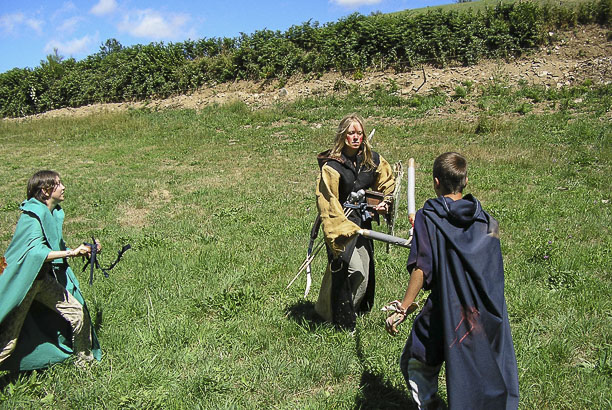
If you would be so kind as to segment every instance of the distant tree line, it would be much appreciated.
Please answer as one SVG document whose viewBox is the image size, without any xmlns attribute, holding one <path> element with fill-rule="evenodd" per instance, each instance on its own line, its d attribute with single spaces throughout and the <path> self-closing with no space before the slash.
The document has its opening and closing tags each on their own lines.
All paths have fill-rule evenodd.
<svg viewBox="0 0 612 410">
<path fill-rule="evenodd" d="M 0 74 L 0 114 L 4 117 L 24 116 L 62 107 L 75 107 L 98 102 L 119 102 L 164 97 L 192 91 L 202 86 L 241 79 L 278 79 L 282 81 L 297 73 L 317 75 L 330 70 L 358 73 L 368 69 L 395 69 L 399 71 L 424 64 L 443 66 L 450 64 L 472 65 L 484 58 L 513 57 L 549 41 L 548 30 L 593 23 L 610 26 L 612 0 L 593 0 L 571 6 L 549 3 L 527 2 L 503 3 L 480 10 L 452 11 L 434 10 L 419 14 L 408 12 L 364 16 L 357 13 L 325 25 L 310 21 L 290 27 L 286 32 L 263 30 L 233 38 L 208 38 L 177 43 L 155 43 L 123 47 L 116 39 L 109 39 L 100 47 L 100 51 L 79 61 L 72 58 L 64 59 L 56 53 L 48 56 L 37 68 L 16 68 Z"/>
</svg>

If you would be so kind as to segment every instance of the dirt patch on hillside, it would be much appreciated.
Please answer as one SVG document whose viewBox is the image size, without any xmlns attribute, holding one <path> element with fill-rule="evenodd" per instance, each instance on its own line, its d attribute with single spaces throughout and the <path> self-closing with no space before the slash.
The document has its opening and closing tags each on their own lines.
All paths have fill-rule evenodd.
<svg viewBox="0 0 612 410">
<path fill-rule="evenodd" d="M 515 60 L 488 60 L 471 67 L 459 67 L 437 68 L 428 66 L 401 73 L 391 71 L 363 73 L 363 79 L 355 79 L 352 74 L 328 73 L 316 79 L 305 76 L 295 76 L 281 87 L 278 82 L 239 81 L 203 88 L 188 95 L 181 95 L 161 100 L 108 104 L 95 104 L 77 108 L 67 108 L 50 111 L 32 117 L 81 116 L 104 112 L 112 112 L 135 108 L 169 109 L 176 108 L 199 109 L 211 104 L 222 104 L 234 101 L 241 101 L 253 107 L 267 107 L 282 101 L 292 101 L 309 96 L 324 95 L 340 90 L 356 87 L 366 91 L 380 85 L 394 84 L 398 89 L 398 94 L 406 96 L 417 93 L 425 94 L 435 88 L 452 96 L 457 87 L 469 81 L 476 87 L 491 81 L 503 81 L 511 86 L 521 82 L 559 88 L 579 84 L 588 79 L 597 84 L 606 84 L 612 82 L 612 42 L 607 39 L 608 30 L 599 26 L 588 26 L 569 31 L 549 33 L 551 45 L 543 47 Z"/>
</svg>

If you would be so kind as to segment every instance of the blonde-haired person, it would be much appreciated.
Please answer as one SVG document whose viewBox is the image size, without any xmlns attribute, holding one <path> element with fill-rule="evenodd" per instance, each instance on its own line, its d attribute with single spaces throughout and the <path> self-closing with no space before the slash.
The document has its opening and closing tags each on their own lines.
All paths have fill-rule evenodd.
<svg viewBox="0 0 612 410">
<path fill-rule="evenodd" d="M 354 330 L 357 315 L 368 312 L 373 305 L 375 285 L 373 242 L 357 234 L 360 229 L 371 229 L 371 219 L 359 209 L 353 209 L 347 218 L 343 205 L 353 193 L 369 189 L 381 192 L 385 195 L 385 200 L 378 205 L 376 211 L 383 213 L 388 210 L 395 184 L 391 165 L 381 156 L 372 150 L 367 139 L 363 120 L 358 114 L 350 114 L 343 118 L 338 127 L 332 148 L 318 155 L 320 171 L 316 187 L 317 206 L 322 223 L 328 253 L 328 263 L 315 309 L 322 318 L 333 323 L 339 328 Z"/>
<path fill-rule="evenodd" d="M 78 363 L 84 363 L 95 359 L 100 360 L 101 352 L 90 320 L 90 316 L 81 294 L 78 281 L 67 262 L 68 258 L 89 254 L 91 250 L 89 246 L 82 244 L 73 249 L 67 248 L 61 232 L 65 214 L 60 205 L 64 198 L 65 188 L 57 171 L 44 170 L 36 173 L 30 178 L 27 188 L 27 199 L 19 206 L 22 212 L 12 240 L 5 254 L 6 268 L 0 272 L 0 370 L 32 370 L 46 367 L 75 355 Z"/>
</svg>

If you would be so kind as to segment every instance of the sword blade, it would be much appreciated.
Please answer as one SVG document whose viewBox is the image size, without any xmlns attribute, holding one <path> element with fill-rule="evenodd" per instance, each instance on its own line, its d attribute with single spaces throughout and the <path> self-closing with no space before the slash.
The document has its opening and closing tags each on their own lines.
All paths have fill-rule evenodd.
<svg viewBox="0 0 612 410">
<path fill-rule="evenodd" d="M 380 232 L 372 230 L 364 229 L 359 230 L 359 234 L 367 238 L 377 240 L 388 243 L 407 248 L 410 248 L 412 237 L 406 239 L 390 235 Z"/>
</svg>

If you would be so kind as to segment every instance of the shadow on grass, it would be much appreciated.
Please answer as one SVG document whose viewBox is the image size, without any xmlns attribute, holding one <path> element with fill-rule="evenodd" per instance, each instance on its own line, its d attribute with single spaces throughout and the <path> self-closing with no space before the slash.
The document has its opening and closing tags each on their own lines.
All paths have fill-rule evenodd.
<svg viewBox="0 0 612 410">
<path fill-rule="evenodd" d="M 408 395 L 403 391 L 385 382 L 381 376 L 372 373 L 368 371 L 363 371 L 360 383 L 360 393 L 355 402 L 354 409 L 403 409 L 414 410 L 419 409 Z"/>
<path fill-rule="evenodd" d="M 310 331 L 316 331 L 321 326 L 326 323 L 315 311 L 313 302 L 307 301 L 300 301 L 286 308 L 285 313 L 286 317 L 305 327 Z"/>
<path fill-rule="evenodd" d="M 95 331 L 98 332 L 99 332 L 103 322 L 103 311 L 101 307 L 96 313 L 95 315 L 95 319 L 93 321 L 93 326 Z"/>
<path fill-rule="evenodd" d="M 31 375 L 33 371 L 12 371 L 0 370 L 0 392 L 3 392 L 6 387 L 10 384 L 15 384 L 20 378 L 20 376 L 25 379 Z"/>
<path fill-rule="evenodd" d="M 418 408 L 410 397 L 405 389 L 399 389 L 388 382 L 380 375 L 364 369 L 360 382 L 360 394 L 356 397 L 354 409 L 408 409 L 410 410 Z M 365 368 L 365 356 L 362 349 L 361 340 L 359 329 L 355 331 L 356 353 L 361 366 Z"/>
<path fill-rule="evenodd" d="M 359 386 L 361 391 L 355 400 L 355 409 L 407 409 L 411 410 L 417 408 L 405 389 L 400 389 L 385 381 L 383 377 L 368 370 L 364 370 L 361 377 Z M 286 317 L 305 327 L 310 331 L 315 331 L 322 326 L 328 324 L 314 311 L 314 302 L 304 301 L 300 301 L 288 307 L 285 310 Z M 362 349 L 359 328 L 354 333 L 356 344 L 357 356 L 361 365 L 365 368 L 365 356 Z"/>
</svg>

